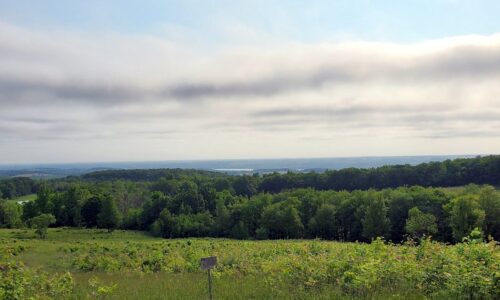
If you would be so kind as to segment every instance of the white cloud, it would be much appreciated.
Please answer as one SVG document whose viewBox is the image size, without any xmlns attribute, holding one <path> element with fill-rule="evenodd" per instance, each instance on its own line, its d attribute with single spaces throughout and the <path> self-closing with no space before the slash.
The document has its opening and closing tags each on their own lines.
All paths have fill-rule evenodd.
<svg viewBox="0 0 500 300">
<path fill-rule="evenodd" d="M 500 151 L 500 35 L 458 37 L 406 45 L 366 42 L 343 42 L 316 44 L 279 43 L 275 44 L 249 43 L 205 49 L 182 41 L 156 37 L 107 33 L 92 35 L 65 31 L 49 32 L 29 30 L 0 22 L 0 162 L 22 162 L 28 160 L 71 161 L 94 160 L 130 160 L 257 157 L 283 156 L 390 155 L 464 153 L 491 153 Z M 36 156 L 20 149 L 39 149 Z"/>
</svg>

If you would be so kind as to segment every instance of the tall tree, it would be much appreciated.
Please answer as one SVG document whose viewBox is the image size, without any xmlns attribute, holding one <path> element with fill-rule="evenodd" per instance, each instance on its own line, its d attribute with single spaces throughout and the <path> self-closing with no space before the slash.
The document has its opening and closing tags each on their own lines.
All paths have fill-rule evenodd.
<svg viewBox="0 0 500 300">
<path fill-rule="evenodd" d="M 53 208 L 52 203 L 52 199 L 54 194 L 52 190 L 48 187 L 44 185 L 39 190 L 37 194 L 37 197 L 35 201 L 35 206 L 37 214 L 44 213 L 51 213 Z"/>
<path fill-rule="evenodd" d="M 203 199 L 198 192 L 198 187 L 196 183 L 189 180 L 185 180 L 180 184 L 179 191 L 175 198 L 175 201 L 177 209 L 174 209 L 178 212 L 187 214 L 200 212 L 204 210 L 205 207 Z"/>
<path fill-rule="evenodd" d="M 101 210 L 98 216 L 98 225 L 99 227 L 108 229 L 109 233 L 120 226 L 122 216 L 117 207 L 115 200 L 111 196 L 107 195 L 102 201 L 102 205 Z"/>
<path fill-rule="evenodd" d="M 22 224 L 22 218 L 21 220 L 22 213 L 22 209 L 20 205 L 14 202 L 0 201 L 0 227 L 4 226 L 8 228 L 19 228 Z"/>
<path fill-rule="evenodd" d="M 369 240 L 378 237 L 385 237 L 389 232 L 390 227 L 389 224 L 389 220 L 387 217 L 387 208 L 384 200 L 380 195 L 375 195 L 375 196 L 366 207 L 365 215 L 363 219 L 363 237 Z"/>
<path fill-rule="evenodd" d="M 267 230 L 270 238 L 297 238 L 301 237 L 304 227 L 302 223 L 297 209 L 287 202 L 282 202 L 271 205 L 265 208 L 262 214 L 261 222 L 263 228 Z"/>
<path fill-rule="evenodd" d="M 82 206 L 85 193 L 82 189 L 75 187 L 71 187 L 64 195 L 64 210 L 67 217 L 67 225 L 72 226 L 80 226 L 82 221 L 81 210 L 81 206 Z"/>
<path fill-rule="evenodd" d="M 237 195 L 241 195 L 250 197 L 251 196 L 256 194 L 257 192 L 257 188 L 256 177 L 252 176 L 248 176 L 244 175 L 245 176 L 239 176 L 234 180 L 233 184 L 233 188 L 236 194 Z"/>
<path fill-rule="evenodd" d="M 500 241 L 500 193 L 493 188 L 495 187 L 489 186 L 481 188 L 478 201 L 481 208 L 485 213 L 485 217 L 483 225 L 483 230 L 485 235 L 493 237 L 496 241 Z"/>
<path fill-rule="evenodd" d="M 81 210 L 82 220 L 85 224 L 86 227 L 96 227 L 98 222 L 98 216 L 100 212 L 102 205 L 101 199 L 97 196 L 96 196 L 89 198 L 83 205 Z"/>
<path fill-rule="evenodd" d="M 315 215 L 310 222 L 310 228 L 314 236 L 315 236 L 327 239 L 333 239 L 337 237 L 337 226 L 335 218 L 336 210 L 334 206 L 329 204 L 323 204 L 317 211 Z"/>
<path fill-rule="evenodd" d="M 474 195 L 465 195 L 452 199 L 448 205 L 447 203 L 447 208 L 450 214 L 450 221 L 454 238 L 456 241 L 460 241 L 470 233 L 475 227 L 482 228 L 483 222 L 484 222 L 485 212 L 480 207 L 478 203 L 478 197 Z"/>
</svg>

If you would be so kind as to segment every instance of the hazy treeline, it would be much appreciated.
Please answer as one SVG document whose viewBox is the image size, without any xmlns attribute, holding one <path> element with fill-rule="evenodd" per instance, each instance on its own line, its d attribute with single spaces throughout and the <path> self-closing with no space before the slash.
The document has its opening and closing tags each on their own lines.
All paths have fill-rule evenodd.
<svg viewBox="0 0 500 300">
<path fill-rule="evenodd" d="M 128 170 L 110 170 L 94 172 L 77 177 L 53 180 L 52 183 L 81 181 L 106 182 L 119 180 L 153 182 L 157 182 L 162 179 L 169 180 L 187 178 L 197 181 L 213 181 L 213 185 L 218 191 L 229 189 L 236 194 L 250 196 L 263 192 L 277 193 L 286 190 L 300 188 L 312 188 L 318 190 L 346 190 L 350 191 L 357 190 L 393 188 L 404 186 L 445 187 L 460 186 L 472 183 L 481 184 L 500 185 L 500 154 L 482 157 L 448 160 L 441 162 L 423 163 L 415 166 L 407 165 L 396 165 L 365 169 L 355 168 L 349 168 L 338 170 L 330 170 L 323 173 L 309 172 L 305 173 L 297 172 L 290 172 L 283 174 L 276 173 L 263 175 L 243 176 L 231 176 L 223 173 L 200 170 L 180 169 L 150 169 Z M 28 178 L 13 178 L 5 180 L 0 180 L 0 195 L 8 199 L 29 194 L 38 191 L 39 181 L 34 181 Z"/>
<path fill-rule="evenodd" d="M 295 172 L 289 172 L 285 174 L 274 173 L 261 176 L 257 175 L 251 176 L 230 176 L 215 172 L 192 170 L 170 169 L 136 170 L 116 170 L 102 171 L 86 174 L 82 178 L 89 180 L 99 181 L 116 180 L 120 179 L 138 181 L 156 181 L 163 177 L 168 179 L 186 177 L 206 177 L 219 178 L 219 186 L 232 188 L 236 194 L 241 195 L 251 196 L 260 192 L 269 192 L 276 193 L 287 189 L 304 188 L 313 188 L 317 190 L 363 190 L 373 188 L 378 189 L 417 185 L 427 187 L 443 187 L 460 186 L 472 183 L 481 184 L 500 185 L 500 155 L 472 158 L 448 160 L 441 162 L 423 163 L 415 166 L 407 165 L 397 165 L 366 169 L 354 168 L 349 168 L 338 170 L 330 170 L 323 173 L 309 172 L 305 173 Z"/>
</svg>

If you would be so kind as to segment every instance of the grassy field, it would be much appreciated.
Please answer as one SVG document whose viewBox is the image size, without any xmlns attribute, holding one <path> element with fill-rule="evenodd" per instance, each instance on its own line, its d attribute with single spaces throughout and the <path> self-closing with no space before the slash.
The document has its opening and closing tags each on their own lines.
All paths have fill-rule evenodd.
<svg viewBox="0 0 500 300">
<path fill-rule="evenodd" d="M 22 203 L 26 202 L 33 201 L 36 199 L 37 195 L 35 194 L 31 194 L 27 195 L 11 199 L 12 200 L 7 200 L 10 201 L 18 203 Z"/>
<path fill-rule="evenodd" d="M 220 260 L 214 272 L 214 299 L 380 299 L 473 298 L 496 299 L 500 290 L 500 253 L 498 247 L 493 244 L 476 243 L 448 246 L 432 242 L 425 242 L 419 245 L 387 245 L 380 241 L 366 244 L 295 240 L 285 241 L 241 241 L 222 239 L 179 239 L 167 240 L 154 238 L 140 232 L 124 231 L 107 232 L 101 230 L 67 229 L 50 229 L 46 240 L 37 240 L 31 230 L 0 230 L 0 246 L 7 255 L 2 259 L 25 263 L 25 270 L 39 270 L 40 274 L 30 275 L 38 281 L 45 276 L 52 286 L 64 286 L 64 279 L 50 279 L 57 274 L 71 273 L 71 290 L 62 296 L 47 291 L 48 298 L 98 299 L 207 299 L 207 274 L 199 270 L 199 258 L 216 254 Z M 7 268 L 0 261 L 0 271 Z"/>
</svg>

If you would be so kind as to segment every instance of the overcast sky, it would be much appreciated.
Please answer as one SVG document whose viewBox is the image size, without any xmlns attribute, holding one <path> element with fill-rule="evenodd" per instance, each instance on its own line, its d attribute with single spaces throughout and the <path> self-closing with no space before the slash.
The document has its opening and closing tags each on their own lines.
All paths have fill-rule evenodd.
<svg viewBox="0 0 500 300">
<path fill-rule="evenodd" d="M 72 162 L 307 157 L 500 153 L 500 1 L 421 0 L 415 1 L 157 1 L 14 1 L 0 0 L 0 164 Z"/>
</svg>

